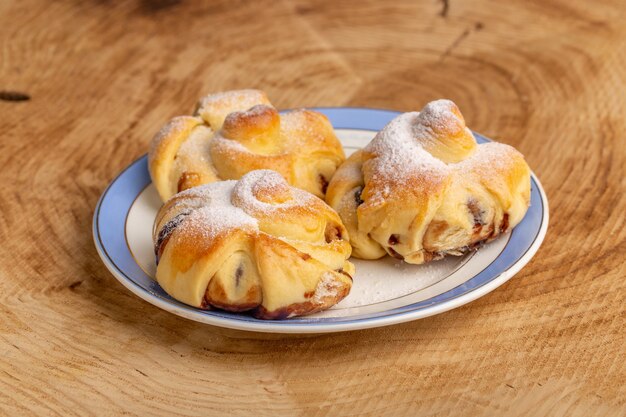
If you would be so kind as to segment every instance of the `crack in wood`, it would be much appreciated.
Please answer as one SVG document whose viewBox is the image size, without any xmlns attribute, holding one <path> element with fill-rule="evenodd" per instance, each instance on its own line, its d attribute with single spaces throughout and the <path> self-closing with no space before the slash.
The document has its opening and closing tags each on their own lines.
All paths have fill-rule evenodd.
<svg viewBox="0 0 626 417">
<path fill-rule="evenodd" d="M 181 0 L 142 0 L 140 3 L 140 9 L 143 14 L 152 14 L 171 9 L 172 8 L 181 4 Z"/>
<path fill-rule="evenodd" d="M 470 29 L 466 29 L 454 40 L 450 46 L 447 47 L 441 55 L 439 61 L 442 62 L 470 33 Z"/>
<path fill-rule="evenodd" d="M 71 290 L 73 290 L 75 289 L 83 283 L 83 281 L 78 281 L 74 282 L 68 286 Z"/>
<path fill-rule="evenodd" d="M 442 8 L 439 14 L 442 18 L 447 18 L 449 10 L 449 0 L 441 0 L 442 6 Z"/>
<path fill-rule="evenodd" d="M 5 90 L 0 90 L 0 100 L 13 102 L 24 101 L 30 100 L 30 96 L 27 94 L 22 92 Z"/>
</svg>

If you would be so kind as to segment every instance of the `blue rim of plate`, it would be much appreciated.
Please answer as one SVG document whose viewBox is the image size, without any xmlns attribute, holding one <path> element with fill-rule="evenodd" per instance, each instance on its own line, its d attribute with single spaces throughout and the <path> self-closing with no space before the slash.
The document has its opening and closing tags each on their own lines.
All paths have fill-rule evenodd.
<svg viewBox="0 0 626 417">
<path fill-rule="evenodd" d="M 461 306 L 482 296 L 501 285 L 513 276 L 529 261 L 539 248 L 547 231 L 548 221 L 547 199 L 539 181 L 533 173 L 531 177 L 531 205 L 522 222 L 512 230 L 509 241 L 498 257 L 479 273 L 455 288 L 423 301 L 376 313 L 342 317 L 300 317 L 275 321 L 259 320 L 247 315 L 231 313 L 219 310 L 203 310 L 183 304 L 172 298 L 151 278 L 142 270 L 133 257 L 126 240 L 126 217 L 137 196 L 151 183 L 147 163 L 147 154 L 132 163 L 111 182 L 98 201 L 93 218 L 93 233 L 95 245 L 103 261 L 112 274 L 127 288 L 145 300 L 172 313 L 194 320 L 222 327 L 251 331 L 285 333 L 318 333 L 344 331 L 383 326 L 414 320 L 443 312 Z M 380 130 L 400 112 L 369 108 L 323 107 L 315 109 L 328 117 L 335 129 Z M 489 142 L 488 138 L 473 132 L 479 143 Z"/>
</svg>

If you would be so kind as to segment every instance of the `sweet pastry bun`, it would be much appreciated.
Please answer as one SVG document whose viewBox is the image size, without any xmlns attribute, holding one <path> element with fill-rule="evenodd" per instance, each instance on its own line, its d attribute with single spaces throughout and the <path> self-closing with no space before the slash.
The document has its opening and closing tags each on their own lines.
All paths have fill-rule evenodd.
<svg viewBox="0 0 626 417">
<path fill-rule="evenodd" d="M 166 124 L 153 138 L 149 158 L 149 172 L 163 202 L 178 192 L 200 185 L 221 180 L 241 178 L 245 173 L 258 169 L 271 169 L 280 173 L 290 184 L 323 198 L 328 184 L 337 168 L 345 159 L 342 147 L 328 119 L 320 113 L 304 109 L 288 111 L 281 114 L 273 107 L 264 92 L 256 90 L 237 90 L 209 95 L 198 102 L 194 115 L 176 117 Z"/>
<path fill-rule="evenodd" d="M 333 306 L 349 293 L 355 268 L 348 260 L 351 252 L 347 231 L 336 212 L 320 199 L 305 191 L 291 186 L 275 171 L 257 170 L 243 175 L 239 181 L 228 180 L 195 187 L 177 194 L 162 206 L 155 220 L 153 238 L 158 265 L 156 278 L 161 287 L 174 298 L 189 305 L 200 308 L 214 307 L 235 312 L 251 312 L 255 317 L 263 319 L 278 319 L 313 313 Z"/>
<path fill-rule="evenodd" d="M 405 113 L 392 120 L 365 148 L 353 154 L 337 171 L 328 188 L 326 200 L 339 214 L 348 230 L 355 258 L 376 259 L 388 254 L 412 264 L 420 264 L 449 255 L 460 255 L 482 243 L 493 239 L 517 225 L 525 215 L 530 202 L 530 170 L 522 155 L 510 146 L 496 142 L 477 144 L 457 106 L 449 100 L 437 100 L 426 105 L 421 112 Z"/>
</svg>

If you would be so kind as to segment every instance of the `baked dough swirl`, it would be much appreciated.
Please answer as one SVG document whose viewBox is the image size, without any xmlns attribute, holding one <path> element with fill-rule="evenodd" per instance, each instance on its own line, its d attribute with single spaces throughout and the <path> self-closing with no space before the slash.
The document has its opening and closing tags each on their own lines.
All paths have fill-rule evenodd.
<svg viewBox="0 0 626 417">
<path fill-rule="evenodd" d="M 178 192 L 203 184 L 226 179 L 238 179 L 247 172 L 258 169 L 271 169 L 280 173 L 290 184 L 323 198 L 328 184 L 337 168 L 345 159 L 342 147 L 328 119 L 319 112 L 301 109 L 279 114 L 261 90 L 238 90 L 209 95 L 200 100 L 193 116 L 182 116 L 172 119 L 154 136 L 149 154 L 149 172 L 163 202 Z"/>
<path fill-rule="evenodd" d="M 350 291 L 354 266 L 348 261 L 351 251 L 347 232 L 338 215 L 323 201 L 309 193 L 291 186 L 275 171 L 257 170 L 246 174 L 238 181 L 228 180 L 196 187 L 177 194 L 163 205 L 156 217 L 153 236 L 158 265 L 156 279 L 165 291 L 179 301 L 200 308 L 214 307 L 235 312 L 250 311 L 254 316 L 264 319 L 278 319 L 313 313 L 331 307 L 345 297 Z"/>
<path fill-rule="evenodd" d="M 421 112 L 405 113 L 395 118 L 363 149 L 355 153 L 338 169 L 329 186 L 326 200 L 339 214 L 348 230 L 354 256 L 365 259 L 377 259 L 387 254 L 415 265 L 441 258 L 447 254 L 460 255 L 482 243 L 491 240 L 517 225 L 525 215 L 530 202 L 530 170 L 522 155 L 510 146 L 495 142 L 477 144 L 457 106 L 449 100 L 437 100 L 426 105 Z"/>
</svg>

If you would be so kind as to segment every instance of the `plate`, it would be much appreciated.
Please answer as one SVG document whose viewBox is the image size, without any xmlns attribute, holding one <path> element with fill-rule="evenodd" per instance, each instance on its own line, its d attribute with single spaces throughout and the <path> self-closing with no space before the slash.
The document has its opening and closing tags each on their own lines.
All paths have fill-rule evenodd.
<svg viewBox="0 0 626 417">
<path fill-rule="evenodd" d="M 143 299 L 167 311 L 192 320 L 228 328 L 252 331 L 282 333 L 325 333 L 378 327 L 414 320 L 441 313 L 468 303 L 490 292 L 511 278 L 534 256 L 541 244 L 548 226 L 548 206 L 545 194 L 537 177 L 532 173 L 530 208 L 521 223 L 509 233 L 462 257 L 450 257 L 424 265 L 410 265 L 389 257 L 374 261 L 352 259 L 356 265 L 353 287 L 348 297 L 329 310 L 312 315 L 276 321 L 259 320 L 247 315 L 214 310 L 203 310 L 188 306 L 173 299 L 153 279 L 156 268 L 151 237 L 153 221 L 161 204 L 148 172 L 145 154 L 125 169 L 105 190 L 96 207 L 93 223 L 93 234 L 96 247 L 105 265 L 124 286 Z M 348 155 L 367 144 L 377 132 L 399 113 L 385 110 L 361 108 L 316 108 L 329 118 Z M 488 142 L 487 137 L 474 133 L 478 143 Z"/>
</svg>

